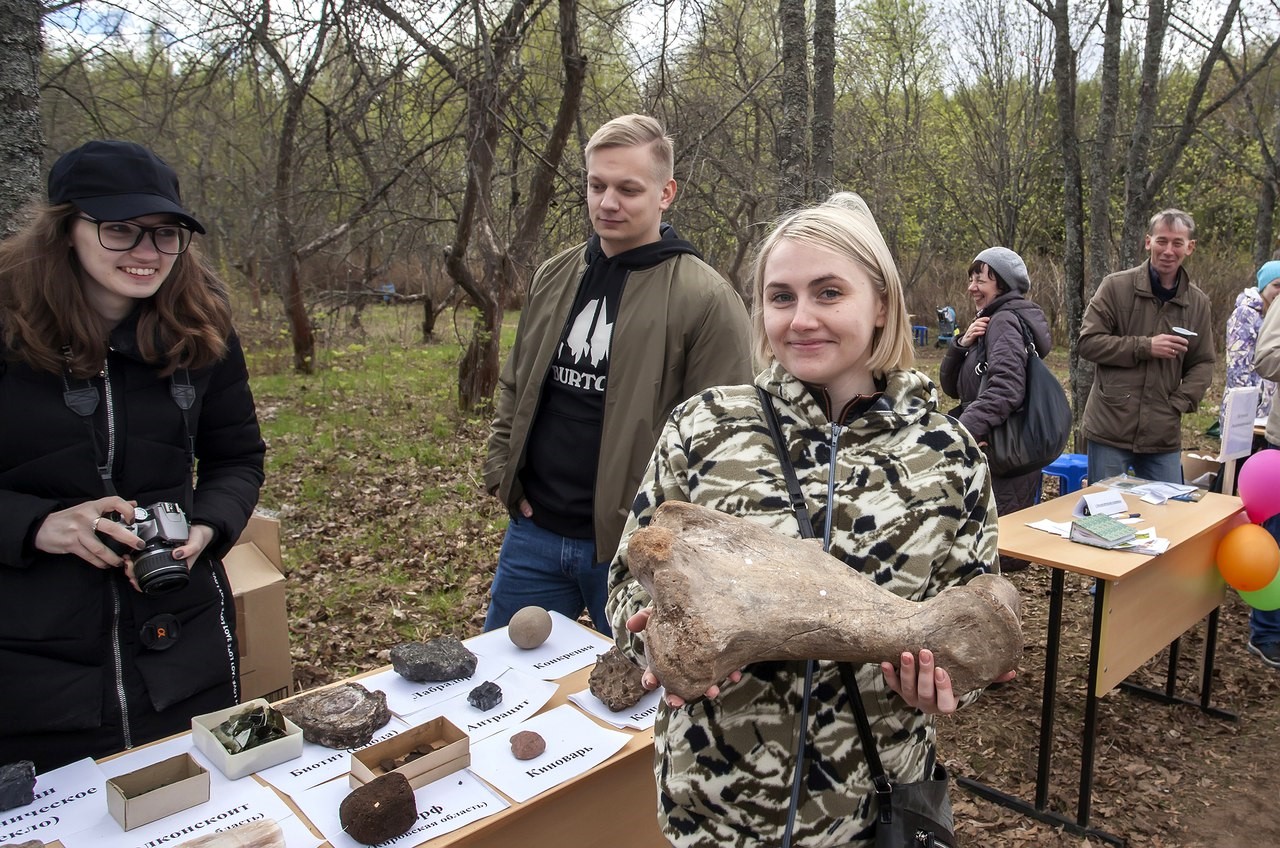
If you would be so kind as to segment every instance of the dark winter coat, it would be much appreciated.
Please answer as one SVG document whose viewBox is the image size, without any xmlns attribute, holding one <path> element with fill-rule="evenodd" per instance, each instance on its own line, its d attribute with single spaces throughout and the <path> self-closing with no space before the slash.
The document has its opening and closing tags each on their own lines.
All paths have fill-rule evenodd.
<svg viewBox="0 0 1280 848">
<path fill-rule="evenodd" d="M 958 344 L 963 335 L 958 332 L 946 351 L 940 370 L 940 380 L 944 393 L 960 400 L 963 407 L 958 418 L 979 442 L 987 442 L 990 431 L 1008 418 L 1009 414 L 1021 406 L 1024 398 L 1028 355 L 1017 316 L 1024 318 L 1031 329 L 1037 353 L 1043 358 L 1048 353 L 1052 343 L 1046 317 L 1040 307 L 1017 292 L 1010 292 L 997 298 L 979 313 L 978 317 L 992 316 L 985 335 L 967 349 Z M 989 380 L 984 391 L 981 387 L 983 375 L 979 366 L 985 361 Z"/>
<path fill-rule="evenodd" d="M 196 392 L 186 422 L 170 391 L 171 382 L 138 357 L 134 321 L 130 318 L 114 330 L 104 371 L 93 379 L 68 381 L 11 359 L 0 366 L 0 562 L 0 763 L 30 758 L 41 772 L 86 756 L 98 757 L 189 728 L 190 716 L 235 704 L 240 699 L 233 599 L 220 559 L 237 539 L 258 499 L 265 456 L 239 339 L 232 335 L 226 357 L 213 367 L 187 372 Z M 214 538 L 191 569 L 188 587 L 154 597 L 134 590 L 120 569 L 100 570 L 74 555 L 50 555 L 34 549 L 35 532 L 49 514 L 108 494 L 96 468 L 110 452 L 115 492 L 143 507 L 166 500 L 181 504 L 191 520 L 214 528 Z M 66 387 L 96 390 L 99 404 L 88 420 L 72 411 L 63 400 Z M 194 492 L 187 444 L 194 444 L 198 489 Z M 143 640 L 161 627 L 171 637 L 177 620 L 177 639 Z"/>
</svg>

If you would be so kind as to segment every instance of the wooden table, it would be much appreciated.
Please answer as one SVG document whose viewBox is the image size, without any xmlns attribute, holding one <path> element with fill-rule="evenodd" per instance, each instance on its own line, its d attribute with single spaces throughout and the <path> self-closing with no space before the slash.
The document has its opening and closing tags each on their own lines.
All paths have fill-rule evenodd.
<svg viewBox="0 0 1280 848">
<path fill-rule="evenodd" d="M 427 848 L 567 848 L 584 845 L 607 845 L 622 848 L 670 848 L 658 825 L 652 730 L 639 731 L 617 728 L 583 712 L 606 729 L 626 733 L 631 737 L 620 751 L 598 766 L 527 801 L 518 803 L 494 788 L 510 805 L 504 811 L 418 844 Z M 568 696 L 587 688 L 590 666 L 558 679 L 558 691 L 538 713 L 545 712 L 568 702 Z M 273 791 L 316 833 L 320 833 L 291 799 L 255 775 L 251 778 Z M 358 674 L 353 680 L 359 680 L 378 673 L 386 668 Z M 53 841 L 48 848 L 62 848 L 62 842 Z M 430 710 L 420 714 L 430 718 Z M 124 752 L 103 759 L 123 756 Z"/>
<path fill-rule="evenodd" d="M 1201 710 L 1222 717 L 1235 717 L 1209 705 L 1219 606 L 1225 596 L 1225 584 L 1216 569 L 1215 554 L 1219 541 L 1230 529 L 1247 522 L 1239 498 L 1208 493 L 1197 503 L 1170 502 L 1155 507 L 1126 494 L 1131 511 L 1141 513 L 1140 528 L 1151 525 L 1171 544 L 1165 553 L 1156 557 L 1083 545 L 1025 525 L 1042 519 L 1067 522 L 1081 495 L 1104 490 L 1095 485 L 999 518 L 999 553 L 1046 565 L 1052 569 L 1035 799 L 1033 805 L 966 777 L 956 783 L 982 796 L 1043 822 L 1118 845 L 1125 844 L 1121 838 L 1089 827 L 1098 700 L 1118 686 L 1165 703 L 1195 703 Z M 1077 816 L 1072 820 L 1047 809 L 1065 576 L 1067 572 L 1096 577 L 1083 731 Z M 1208 623 L 1200 695 L 1196 703 L 1175 696 L 1178 638 L 1207 615 Z M 1169 645 L 1169 667 L 1164 692 L 1124 684 L 1126 677 Z"/>
</svg>

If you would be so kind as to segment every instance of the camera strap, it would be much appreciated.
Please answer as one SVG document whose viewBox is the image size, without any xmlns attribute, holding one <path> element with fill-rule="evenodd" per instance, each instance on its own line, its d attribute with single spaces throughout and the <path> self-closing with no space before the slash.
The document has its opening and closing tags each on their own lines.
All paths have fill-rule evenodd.
<svg viewBox="0 0 1280 848">
<path fill-rule="evenodd" d="M 73 378 L 70 371 L 71 348 L 64 345 L 62 352 L 66 361 L 62 375 L 64 387 L 63 398 L 65 406 L 85 422 L 94 451 L 98 473 L 107 495 L 118 495 L 114 485 L 109 445 L 105 457 L 93 420 L 101 399 L 98 388 L 88 379 Z M 186 490 L 186 508 L 189 514 L 192 507 L 191 496 L 194 479 L 195 457 L 194 437 L 188 411 L 195 405 L 196 391 L 187 368 L 183 367 L 176 370 L 170 377 L 169 394 L 179 411 L 182 418 L 187 462 L 187 479 L 190 484 Z M 108 421 L 108 439 L 112 438 L 112 426 Z M 103 377 L 104 381 L 109 379 L 104 365 Z"/>
</svg>

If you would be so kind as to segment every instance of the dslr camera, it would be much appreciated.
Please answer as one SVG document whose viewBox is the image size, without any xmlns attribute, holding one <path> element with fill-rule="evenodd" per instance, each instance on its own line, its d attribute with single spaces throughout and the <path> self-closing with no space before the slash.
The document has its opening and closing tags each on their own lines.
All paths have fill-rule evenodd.
<svg viewBox="0 0 1280 848">
<path fill-rule="evenodd" d="M 146 544 L 142 550 L 135 550 L 98 530 L 99 537 L 116 555 L 132 557 L 136 582 L 144 593 L 156 595 L 187 587 L 189 580 L 187 562 L 173 558 L 172 551 L 187 542 L 189 535 L 189 523 L 185 514 L 178 504 L 170 502 L 158 502 L 145 508 L 135 507 L 132 526 L 118 520 L 114 521 L 137 535 Z"/>
</svg>

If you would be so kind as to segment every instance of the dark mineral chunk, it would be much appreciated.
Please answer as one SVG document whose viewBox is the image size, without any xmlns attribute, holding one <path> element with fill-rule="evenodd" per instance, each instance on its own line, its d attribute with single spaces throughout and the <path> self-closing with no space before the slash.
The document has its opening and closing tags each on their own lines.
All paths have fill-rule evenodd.
<svg viewBox="0 0 1280 848">
<path fill-rule="evenodd" d="M 641 683 L 643 671 L 628 660 L 614 646 L 605 654 L 597 656 L 597 662 L 589 677 L 589 690 L 611 710 L 617 712 L 633 707 L 646 692 Z"/>
<path fill-rule="evenodd" d="M 500 687 L 492 681 L 487 681 L 472 689 L 468 696 L 468 703 L 478 709 L 486 711 L 491 709 L 501 703 L 503 695 Z"/>
<path fill-rule="evenodd" d="M 390 773 L 378 777 L 353 791 L 341 802 L 339 812 L 341 826 L 351 838 L 365 845 L 376 845 L 403 835 L 411 828 L 417 816 L 416 800 L 409 782 L 402 774 Z"/>
<path fill-rule="evenodd" d="M 283 715 L 270 706 L 256 706 L 234 715 L 224 721 L 212 730 L 212 734 L 229 754 L 235 755 L 251 748 L 284 738 L 288 733 Z"/>
<path fill-rule="evenodd" d="M 389 653 L 394 670 L 404 678 L 416 682 L 444 681 L 471 677 L 477 666 L 477 657 L 453 636 L 444 636 L 425 642 L 407 642 L 393 647 Z"/>
<path fill-rule="evenodd" d="M 0 766 L 0 812 L 31 804 L 34 799 L 34 789 L 36 782 L 34 764 L 30 761 L 23 760 Z"/>
<path fill-rule="evenodd" d="M 545 740 L 538 733 L 526 730 L 515 733 L 510 739 L 510 743 L 513 755 L 517 760 L 528 760 L 533 759 L 544 753 L 546 746 Z"/>
<path fill-rule="evenodd" d="M 389 721 L 390 715 L 385 693 L 381 691 L 370 692 L 358 683 L 347 683 L 308 693 L 280 705 L 278 709 L 302 729 L 305 740 L 336 749 L 356 748 L 368 744 L 375 732 Z"/>
</svg>

